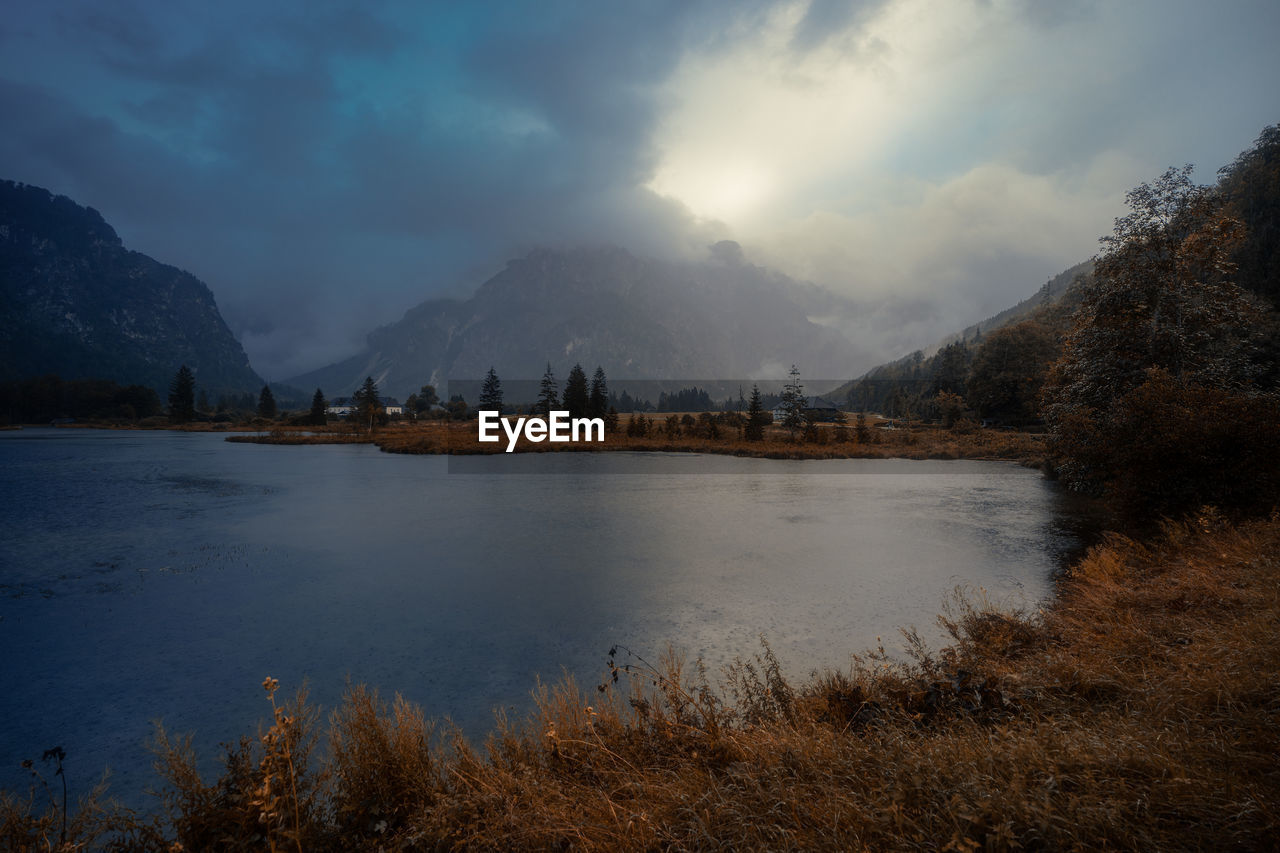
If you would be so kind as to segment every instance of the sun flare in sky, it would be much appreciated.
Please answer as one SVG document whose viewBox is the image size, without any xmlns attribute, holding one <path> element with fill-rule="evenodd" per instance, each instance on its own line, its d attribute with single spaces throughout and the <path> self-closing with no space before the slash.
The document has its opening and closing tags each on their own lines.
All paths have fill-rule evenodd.
<svg viewBox="0 0 1280 853">
<path fill-rule="evenodd" d="M 636 3 L 363 4 L 61 0 L 58 4 L 14 3 L 0 19 L 0 115 L 12 117 L 0 139 L 0 177 L 42 186 L 100 210 L 129 246 L 196 273 L 212 286 L 224 316 L 258 367 L 276 376 L 295 375 L 362 348 L 367 333 L 428 298 L 467 295 L 511 259 L 536 246 L 618 245 L 641 255 L 698 260 L 719 240 L 737 240 L 749 261 L 832 289 L 865 307 L 863 326 L 847 330 L 883 361 L 1022 300 L 1048 277 L 1090 256 L 1123 208 L 1125 191 L 1187 161 L 1204 184 L 1280 116 L 1280 53 L 1273 48 L 1280 14 L 1276 0 L 1131 0 L 1122 4 L 1084 0 L 682 0 Z"/>
</svg>

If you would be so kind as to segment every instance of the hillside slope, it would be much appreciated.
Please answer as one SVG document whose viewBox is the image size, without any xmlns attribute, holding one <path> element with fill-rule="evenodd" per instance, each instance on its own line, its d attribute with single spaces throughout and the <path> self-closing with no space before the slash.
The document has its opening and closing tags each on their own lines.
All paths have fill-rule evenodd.
<svg viewBox="0 0 1280 853">
<path fill-rule="evenodd" d="M 38 187 L 0 180 L 0 315 L 7 319 L 0 327 L 0 382 L 54 373 L 65 379 L 99 378 L 149 386 L 164 394 L 178 366 L 186 364 L 195 372 L 199 386 L 210 392 L 257 390 L 263 382 L 251 368 L 246 354 L 225 323 L 207 286 L 190 274 L 125 248 L 113 228 L 94 210 Z"/>
</svg>

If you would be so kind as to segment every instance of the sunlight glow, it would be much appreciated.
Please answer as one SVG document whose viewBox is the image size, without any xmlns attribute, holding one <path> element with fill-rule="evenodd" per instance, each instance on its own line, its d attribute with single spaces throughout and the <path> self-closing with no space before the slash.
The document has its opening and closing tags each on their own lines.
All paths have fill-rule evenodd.
<svg viewBox="0 0 1280 853">
<path fill-rule="evenodd" d="M 767 221 L 807 216 L 827 204 L 848 202 L 894 152 L 894 144 L 912 132 L 943 96 L 937 83 L 939 67 L 962 71 L 969 61 L 963 47 L 979 33 L 962 9 L 941 11 L 929 4 L 909 0 L 886 7 L 876 18 L 847 33 L 837 33 L 817 49 L 797 53 L 791 42 L 807 5 L 801 2 L 782 9 L 732 51 L 687 57 L 668 84 L 673 105 L 654 136 L 660 157 L 648 188 L 684 203 L 697 217 L 720 220 L 732 228 L 763 226 Z"/>
</svg>

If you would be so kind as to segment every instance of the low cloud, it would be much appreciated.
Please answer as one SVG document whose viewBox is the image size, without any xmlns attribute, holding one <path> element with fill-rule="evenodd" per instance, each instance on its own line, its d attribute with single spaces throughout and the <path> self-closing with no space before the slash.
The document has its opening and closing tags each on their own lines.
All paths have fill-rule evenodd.
<svg viewBox="0 0 1280 853">
<path fill-rule="evenodd" d="M 1280 7 L 1266 3 L 1169 7 L 1163 3 L 1045 5 L 1003 0 L 940 5 L 919 0 L 698 2 L 387 5 L 329 3 L 131 4 L 82 1 L 15 6 L 0 24 L 1 177 L 41 185 L 99 209 L 128 245 L 205 279 L 259 371 L 279 379 L 350 354 L 371 330 L 426 298 L 466 294 L 513 255 L 535 246 L 616 243 L 643 254 L 690 257 L 718 238 L 738 239 L 751 259 L 837 289 L 865 307 L 853 331 L 870 359 L 891 358 L 1022 297 L 1048 276 L 1088 255 L 1121 207 L 1124 190 L 1177 162 L 1200 162 L 1205 181 L 1277 116 L 1273 82 L 1280 74 L 1271 36 L 1280 26 Z"/>
</svg>

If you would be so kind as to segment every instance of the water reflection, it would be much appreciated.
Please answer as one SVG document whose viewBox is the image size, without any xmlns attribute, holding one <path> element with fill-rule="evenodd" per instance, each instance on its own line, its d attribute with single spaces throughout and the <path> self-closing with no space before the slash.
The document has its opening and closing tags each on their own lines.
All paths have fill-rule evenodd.
<svg viewBox="0 0 1280 853">
<path fill-rule="evenodd" d="M 762 631 L 793 675 L 847 664 L 848 655 L 913 623 L 936 639 L 932 618 L 955 586 L 984 587 L 995 598 L 1031 604 L 1049 592 L 1053 572 L 1080 542 L 1064 495 L 1035 472 L 1000 463 L 863 460 L 789 461 L 659 454 L 549 454 L 515 457 L 470 457 L 466 476 L 442 458 L 387 455 L 361 445 L 278 447 L 226 443 L 216 434 L 28 430 L 0 434 L 4 531 L 0 544 L 0 645 L 9 663 L 0 697 L 0 762 L 12 768 L 24 756 L 61 742 L 85 779 L 110 763 L 122 790 L 140 790 L 151 777 L 142 744 L 156 716 L 178 731 L 194 730 L 205 751 L 250 729 L 265 710 L 259 682 L 270 673 L 288 687 L 309 679 L 316 699 L 331 707 L 349 676 L 404 696 L 479 733 L 488 727 L 492 707 L 524 707 L 536 677 L 557 678 L 562 667 L 593 684 L 614 642 L 655 656 L 669 643 L 706 660 L 713 673 L 737 654 L 752 654 Z"/>
</svg>

